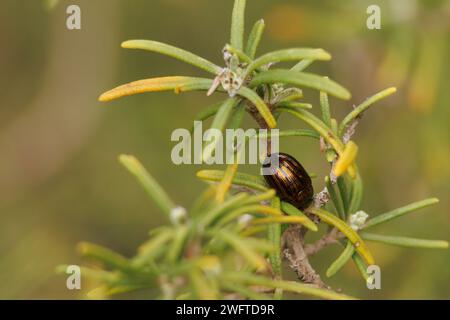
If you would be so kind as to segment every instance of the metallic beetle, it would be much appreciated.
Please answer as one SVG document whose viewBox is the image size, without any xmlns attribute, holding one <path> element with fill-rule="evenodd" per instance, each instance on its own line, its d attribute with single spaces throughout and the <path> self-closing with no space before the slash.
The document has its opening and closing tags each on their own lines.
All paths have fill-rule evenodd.
<svg viewBox="0 0 450 320">
<path fill-rule="evenodd" d="M 266 170 L 269 169 L 269 174 L 264 175 L 264 177 L 269 186 L 276 190 L 278 195 L 282 200 L 290 203 L 301 210 L 306 209 L 312 202 L 314 194 L 311 178 L 302 165 L 293 157 L 284 153 L 275 153 L 267 157 L 264 162 L 262 167 Z M 273 164 L 276 163 L 272 157 L 278 157 L 278 166 Z"/>
</svg>

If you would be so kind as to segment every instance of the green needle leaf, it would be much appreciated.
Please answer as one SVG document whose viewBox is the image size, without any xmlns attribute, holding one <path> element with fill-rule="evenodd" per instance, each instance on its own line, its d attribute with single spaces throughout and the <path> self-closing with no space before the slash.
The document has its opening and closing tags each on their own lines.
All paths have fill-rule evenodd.
<svg viewBox="0 0 450 320">
<path fill-rule="evenodd" d="M 95 260 L 100 262 L 104 264 L 106 268 L 117 269 L 125 271 L 131 271 L 132 268 L 128 259 L 121 255 L 109 249 L 102 246 L 84 242 L 78 244 L 77 248 L 80 253 L 83 257 Z"/>
<path fill-rule="evenodd" d="M 164 228 L 149 240 L 139 247 L 138 251 L 138 255 L 134 258 L 132 262 L 134 266 L 139 267 L 143 266 L 147 262 L 151 261 L 163 246 L 168 242 L 174 237 L 174 230 L 170 228 Z"/>
<path fill-rule="evenodd" d="M 258 234 L 267 233 L 267 225 L 265 226 L 250 226 L 246 228 L 241 232 L 240 233 L 241 236 L 246 237 L 254 236 Z"/>
<path fill-rule="evenodd" d="M 231 37 L 230 43 L 234 47 L 240 50 L 243 50 L 245 22 L 245 16 L 246 0 L 235 0 L 234 5 L 232 16 Z"/>
<path fill-rule="evenodd" d="M 289 203 L 283 201 L 281 204 L 282 211 L 291 216 L 295 216 L 306 217 L 305 221 L 304 226 L 310 230 L 315 232 L 319 230 L 318 229 L 315 223 L 311 220 L 300 210 L 294 206 Z"/>
<path fill-rule="evenodd" d="M 291 102 L 283 101 L 279 103 L 278 102 L 277 107 L 297 108 L 300 109 L 311 109 L 313 108 L 312 104 L 307 103 Z"/>
<path fill-rule="evenodd" d="M 216 115 L 219 110 L 222 106 L 228 99 L 227 99 L 211 105 L 205 108 L 201 111 L 195 116 L 194 121 L 204 121 Z M 194 130 L 194 126 L 193 125 L 190 130 L 191 134 Z"/>
<path fill-rule="evenodd" d="M 308 59 L 304 59 L 298 63 L 293 67 L 290 69 L 293 71 L 301 72 L 305 70 L 308 67 L 314 62 L 314 60 Z"/>
<path fill-rule="evenodd" d="M 267 264 L 264 258 L 260 255 L 254 250 L 250 247 L 244 238 L 241 238 L 230 232 L 223 230 L 215 231 L 214 234 L 215 236 L 228 244 L 232 247 L 252 265 L 255 269 L 260 270 L 267 270 Z"/>
<path fill-rule="evenodd" d="M 284 89 L 281 93 L 277 94 L 276 101 L 277 103 L 290 102 L 295 102 L 299 100 L 304 97 L 303 92 L 301 89 L 295 87 L 292 87 Z"/>
<path fill-rule="evenodd" d="M 81 267 L 81 275 L 86 278 L 100 282 L 102 282 L 107 286 L 116 284 L 120 279 L 120 275 L 116 272 L 104 271 L 104 270 L 88 268 L 86 267 Z M 66 265 L 61 265 L 56 268 L 57 273 L 66 275 L 67 269 L 70 266 Z"/>
<path fill-rule="evenodd" d="M 192 53 L 187 51 L 170 45 L 155 41 L 147 40 L 130 40 L 122 43 L 122 47 L 128 49 L 140 49 L 158 53 L 169 56 L 197 67 L 215 75 L 217 75 L 221 72 L 222 68 L 209 61 Z"/>
<path fill-rule="evenodd" d="M 300 224 L 306 226 L 306 224 L 308 224 L 310 220 L 305 216 L 271 216 L 273 217 L 261 218 L 252 220 L 251 224 L 256 225 L 261 225 L 277 223 L 280 224 Z"/>
<path fill-rule="evenodd" d="M 179 259 L 182 254 L 184 246 L 188 238 L 190 230 L 188 226 L 182 225 L 184 226 L 180 226 L 175 230 L 174 237 L 174 238 L 169 249 L 167 253 L 167 259 L 170 263 L 174 263 L 175 262 Z"/>
<path fill-rule="evenodd" d="M 254 59 L 264 31 L 265 27 L 265 23 L 263 19 L 261 19 L 255 23 L 250 33 L 245 52 L 251 59 Z"/>
<path fill-rule="evenodd" d="M 331 127 L 331 117 L 329 101 L 328 96 L 326 92 L 321 91 L 320 94 L 320 102 L 322 114 L 322 117 L 324 122 L 327 126 Z"/>
<path fill-rule="evenodd" d="M 350 205 L 351 188 L 347 180 L 347 176 L 342 176 L 337 178 L 337 183 L 339 191 L 342 201 L 345 214 L 347 215 L 349 211 L 348 209 Z"/>
<path fill-rule="evenodd" d="M 264 201 L 272 200 L 275 196 L 276 195 L 276 191 L 273 189 L 271 189 L 267 191 L 262 193 L 251 196 L 241 205 L 255 204 L 259 204 Z"/>
<path fill-rule="evenodd" d="M 297 136 L 308 137 L 316 139 L 320 139 L 320 136 L 316 131 L 303 129 L 294 129 L 290 130 L 281 130 L 276 133 L 274 132 L 269 132 L 266 134 L 260 133 L 256 135 L 255 134 L 255 138 L 272 138 L 276 137 L 280 138 L 287 137 L 295 137 Z"/>
<path fill-rule="evenodd" d="M 355 231 L 345 222 L 340 219 L 334 215 L 324 210 L 316 208 L 312 208 L 308 210 L 313 214 L 317 215 L 322 221 L 330 225 L 335 227 L 345 235 L 352 243 L 355 247 L 357 252 L 364 258 L 368 265 L 373 265 L 374 261 L 373 257 L 367 246 L 361 238 L 356 231 Z"/>
<path fill-rule="evenodd" d="M 365 281 L 368 281 L 370 276 L 369 275 L 367 272 L 367 265 L 359 254 L 355 252 L 352 257 L 352 259 L 361 275 Z"/>
<path fill-rule="evenodd" d="M 319 60 L 325 60 L 323 61 L 331 60 L 331 55 L 323 49 L 299 48 L 295 48 L 293 49 L 286 49 L 272 52 L 268 53 L 253 61 L 247 68 L 245 72 L 246 75 L 250 75 L 254 71 L 262 67 L 271 63 L 277 63 L 287 61 L 295 61 L 304 59 Z"/>
<path fill-rule="evenodd" d="M 354 247 L 350 241 L 347 241 L 347 244 L 344 250 L 338 258 L 332 263 L 328 269 L 327 268 L 326 275 L 327 277 L 331 277 L 335 275 L 348 261 L 353 255 L 355 251 Z"/>
<path fill-rule="evenodd" d="M 371 219 L 364 225 L 363 230 L 380 224 L 391 220 L 412 212 L 435 204 L 440 201 L 436 198 L 430 198 L 421 201 L 415 202 L 406 206 L 405 206 L 377 216 Z"/>
<path fill-rule="evenodd" d="M 239 103 L 239 99 L 231 98 L 226 100 L 220 107 L 217 113 L 211 126 L 211 129 L 215 129 L 219 130 L 223 132 L 227 123 L 227 122 L 231 115 L 233 110 Z M 212 155 L 213 151 L 216 149 L 218 142 L 215 138 L 214 141 L 208 143 L 204 146 L 203 157 L 203 162 L 208 162 L 208 161 Z"/>
<path fill-rule="evenodd" d="M 229 210 L 232 210 L 237 207 L 246 200 L 250 196 L 246 193 L 240 193 L 236 195 L 229 198 L 211 210 L 201 217 L 201 227 L 205 228 L 211 224 L 223 214 Z"/>
<path fill-rule="evenodd" d="M 306 87 L 319 90 L 327 93 L 341 99 L 347 100 L 351 98 L 351 95 L 349 91 L 335 82 L 327 78 L 309 73 L 298 72 L 297 71 L 276 69 L 274 70 L 265 71 L 255 75 L 250 84 L 251 87 L 256 87 L 263 84 L 281 83 L 301 87 Z"/>
<path fill-rule="evenodd" d="M 256 92 L 250 89 L 242 86 L 238 92 L 239 96 L 240 95 L 248 100 L 253 103 L 263 118 L 266 122 L 268 127 L 271 128 L 275 128 L 277 124 L 276 121 L 269 108 L 264 101 L 260 98 Z"/>
<path fill-rule="evenodd" d="M 336 119 L 334 117 L 333 119 L 332 117 L 330 126 L 333 132 L 337 135 L 338 133 L 338 124 Z"/>
<path fill-rule="evenodd" d="M 357 212 L 360 209 L 362 201 L 363 195 L 363 185 L 362 180 L 357 168 L 356 169 L 355 173 L 356 175 L 355 179 L 352 179 L 353 184 L 352 187 L 352 191 L 351 198 L 348 211 L 348 214 L 353 214 Z"/>
<path fill-rule="evenodd" d="M 135 157 L 127 155 L 121 155 L 118 160 L 127 168 L 129 172 L 135 176 L 143 187 L 150 197 L 156 204 L 165 214 L 170 215 L 172 209 L 176 207 L 175 205 L 166 193 L 156 181 L 145 169 L 139 161 Z"/>
<path fill-rule="evenodd" d="M 261 191 L 266 191 L 271 188 L 269 188 L 262 177 L 248 174 L 241 173 L 237 173 L 233 179 L 233 184 Z M 224 176 L 225 172 L 220 170 L 204 170 L 197 172 L 197 177 L 201 179 L 206 180 L 218 182 L 222 180 Z"/>
<path fill-rule="evenodd" d="M 231 211 L 225 215 L 223 219 L 218 223 L 218 227 L 228 223 L 245 214 L 255 214 L 255 213 L 272 216 L 276 217 L 283 216 L 283 214 L 281 211 L 274 208 L 262 205 L 247 205 L 249 206 L 244 206 L 232 211 Z M 244 202 L 248 202 L 249 199 Z"/>
<path fill-rule="evenodd" d="M 282 278 L 282 270 L 281 247 L 281 237 L 282 235 L 281 224 L 275 224 L 269 224 L 267 232 L 268 232 L 267 236 L 269 240 L 273 245 L 276 249 L 275 251 L 269 254 L 269 260 L 271 264 L 273 273 L 274 273 L 276 279 L 281 280 Z M 278 197 L 273 199 L 271 204 L 273 208 L 279 211 L 281 207 L 280 201 Z M 282 290 L 278 290 L 275 294 L 275 299 L 282 300 Z"/>
<path fill-rule="evenodd" d="M 397 236 L 390 236 L 375 234 L 364 232 L 362 232 L 361 235 L 362 238 L 368 241 L 372 241 L 392 245 L 415 248 L 436 249 L 448 249 L 449 245 L 448 241 L 438 240 L 429 240 L 413 238 Z"/>
<path fill-rule="evenodd" d="M 193 268 L 189 273 L 189 277 L 193 287 L 194 291 L 198 297 L 203 300 L 216 300 L 218 297 L 218 293 L 216 289 L 212 283 L 206 277 L 198 268 Z"/>
<path fill-rule="evenodd" d="M 279 110 L 287 112 L 295 116 L 305 122 L 309 125 L 315 130 L 335 149 L 338 154 L 342 154 L 344 150 L 344 145 L 337 136 L 333 133 L 331 129 L 326 126 L 321 120 L 311 113 L 305 110 L 288 108 L 284 107 L 280 107 Z"/>
<path fill-rule="evenodd" d="M 340 218 L 345 221 L 345 213 L 341 199 L 338 196 L 336 192 L 335 185 L 332 184 L 329 176 L 326 176 L 325 179 L 326 186 L 329 193 L 334 206 Z"/>
<path fill-rule="evenodd" d="M 246 53 L 232 46 L 227 44 L 224 49 L 235 55 L 239 58 L 240 61 L 247 63 L 250 63 L 254 60 L 253 59 L 249 57 Z"/>
<path fill-rule="evenodd" d="M 244 108 L 242 101 L 241 104 L 237 106 L 233 112 L 233 113 L 230 118 L 227 129 L 236 129 L 240 128 L 246 112 L 245 107 Z"/>
<path fill-rule="evenodd" d="M 224 100 L 209 106 L 209 107 L 204 108 L 202 111 L 198 113 L 194 120 L 197 121 L 203 121 L 211 117 L 212 116 L 216 115 L 219 110 L 227 100 Z"/>
<path fill-rule="evenodd" d="M 347 126 L 351 124 L 353 120 L 357 118 L 364 112 L 372 105 L 378 101 L 387 97 L 393 94 L 397 91 L 397 89 L 393 87 L 392 87 L 378 93 L 373 96 L 369 98 L 364 102 L 358 106 L 351 112 L 346 116 L 340 125 L 339 130 L 339 134 L 342 135 Z"/>
<path fill-rule="evenodd" d="M 291 292 L 300 294 L 304 294 L 310 296 L 319 298 L 335 300 L 349 300 L 354 298 L 325 289 L 317 288 L 310 285 L 292 281 L 275 280 L 264 277 L 241 272 L 237 273 L 237 272 L 223 274 L 223 277 L 234 283 L 234 282 L 243 284 L 260 286 L 277 289 L 278 288 Z"/>
</svg>

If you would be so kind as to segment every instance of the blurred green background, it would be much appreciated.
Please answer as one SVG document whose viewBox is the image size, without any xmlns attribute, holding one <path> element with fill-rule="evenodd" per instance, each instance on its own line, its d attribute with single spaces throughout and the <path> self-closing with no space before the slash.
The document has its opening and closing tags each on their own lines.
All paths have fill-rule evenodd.
<svg viewBox="0 0 450 320">
<path fill-rule="evenodd" d="M 77 242 L 84 240 L 108 246 L 126 255 L 132 255 L 138 245 L 146 239 L 148 230 L 165 222 L 141 189 L 117 162 L 119 153 L 135 154 L 179 203 L 188 206 L 205 186 L 194 177 L 199 166 L 174 166 L 170 159 L 172 130 L 182 127 L 189 128 L 196 113 L 219 98 L 197 93 L 176 96 L 169 93 L 135 96 L 107 104 L 96 102 L 100 93 L 119 84 L 142 78 L 165 75 L 205 75 L 191 67 L 168 58 L 146 52 L 127 51 L 119 47 L 123 40 L 141 38 L 163 41 L 189 50 L 222 65 L 221 50 L 228 40 L 232 0 L 83 0 L 60 1 L 51 10 L 48 5 L 52 1 L 0 0 L 0 298 L 84 298 L 86 291 L 70 291 L 66 289 L 64 276 L 56 275 L 54 269 L 59 264 L 82 264 L 75 250 Z M 354 105 L 385 87 L 397 86 L 400 92 L 370 110 L 361 122 L 355 140 L 360 146 L 359 163 L 365 184 L 364 209 L 370 214 L 377 214 L 433 195 L 442 199 L 439 204 L 379 228 L 380 233 L 449 240 L 450 211 L 450 97 L 449 82 L 450 2 L 417 0 L 326 1 L 300 0 L 248 0 L 247 27 L 262 16 L 266 20 L 267 30 L 259 52 L 295 46 L 321 47 L 334 54 L 331 63 L 316 63 L 310 69 L 319 74 L 328 75 L 351 90 L 354 98 L 349 102 L 331 101 L 335 116 L 340 119 Z M 376 299 L 421 298 L 450 298 L 450 254 L 448 250 L 425 251 L 370 244 L 382 270 L 382 291 L 368 291 L 354 266 L 349 263 L 342 272 L 327 282 L 332 286 L 357 297 Z M 304 139 L 291 138 L 282 141 L 281 149 L 293 154 L 311 171 L 323 176 L 328 167 L 316 143 Z M 69 4 L 78 4 L 82 11 L 82 30 L 70 31 L 65 28 L 66 9 Z M 366 10 L 369 4 L 378 4 L 382 10 L 382 30 L 366 29 Z M 322 274 L 340 252 L 337 246 L 322 251 L 312 262 Z M 300 122 L 281 118 L 280 127 L 297 128 Z M 317 105 L 319 93 L 307 90 L 306 99 Z M 315 180 L 316 189 L 323 188 L 321 179 Z M 246 168 L 256 173 L 258 168 Z"/>
</svg>

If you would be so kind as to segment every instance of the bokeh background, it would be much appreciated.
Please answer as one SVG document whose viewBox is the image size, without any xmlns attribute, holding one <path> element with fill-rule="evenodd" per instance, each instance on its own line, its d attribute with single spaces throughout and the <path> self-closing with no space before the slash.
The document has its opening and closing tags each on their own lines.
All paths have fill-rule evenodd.
<svg viewBox="0 0 450 320">
<path fill-rule="evenodd" d="M 146 239 L 148 229 L 166 222 L 141 189 L 117 162 L 119 153 L 135 154 L 179 203 L 188 206 L 205 186 L 194 177 L 198 166 L 174 166 L 170 160 L 172 129 L 191 126 L 195 114 L 219 98 L 196 93 L 175 96 L 169 93 L 135 96 L 107 104 L 96 102 L 100 93 L 119 84 L 147 77 L 165 75 L 204 75 L 201 71 L 171 59 L 146 52 L 127 51 L 119 47 L 123 40 L 135 38 L 153 39 L 180 46 L 222 65 L 221 50 L 228 40 L 232 0 L 84 0 L 58 1 L 0 0 L 0 298 L 55 298 L 76 299 L 85 297 L 86 291 L 68 291 L 65 286 L 65 277 L 54 273 L 58 264 L 82 264 L 74 247 L 82 240 L 100 243 L 131 257 L 138 245 Z M 380 233 L 449 240 L 450 220 L 450 95 L 449 84 L 450 1 L 426 0 L 317 1 L 309 0 L 249 0 L 247 14 L 248 30 L 256 19 L 265 17 L 267 30 L 259 52 L 295 46 L 321 47 L 334 54 L 331 63 L 315 63 L 310 70 L 334 78 L 354 93 L 351 102 L 331 100 L 333 113 L 340 119 L 354 105 L 385 87 L 397 86 L 399 90 L 396 95 L 378 104 L 365 115 L 355 138 L 360 147 L 359 163 L 365 184 L 364 209 L 370 214 L 377 214 L 433 195 L 442 199 L 439 204 L 378 228 Z M 450 299 L 450 255 L 448 250 L 417 250 L 371 244 L 378 262 L 382 267 L 382 291 L 369 291 L 351 262 L 328 283 L 360 298 L 415 299 Z M 293 154 L 313 173 L 325 174 L 327 166 L 315 143 L 304 139 L 291 138 L 282 141 L 282 149 Z M 66 9 L 69 4 L 79 4 L 82 11 L 82 31 L 70 31 L 65 28 Z M 366 29 L 366 10 L 369 4 L 378 4 L 382 10 L 382 30 Z M 311 261 L 322 274 L 339 253 L 340 248 L 330 246 Z M 283 118 L 280 124 L 283 128 L 299 128 L 299 122 Z M 317 105 L 318 93 L 307 91 L 306 99 Z M 315 179 L 316 189 L 323 187 L 320 179 Z M 256 173 L 258 168 L 245 168 Z"/>
</svg>

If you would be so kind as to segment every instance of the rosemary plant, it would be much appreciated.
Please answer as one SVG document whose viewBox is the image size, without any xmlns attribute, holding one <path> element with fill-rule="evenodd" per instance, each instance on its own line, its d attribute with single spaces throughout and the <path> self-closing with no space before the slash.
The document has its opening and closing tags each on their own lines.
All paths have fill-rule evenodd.
<svg viewBox="0 0 450 320">
<path fill-rule="evenodd" d="M 308 257 L 330 244 L 341 244 L 344 251 L 326 270 L 326 277 L 332 277 L 351 259 L 366 281 L 371 281 L 366 267 L 376 263 L 366 242 L 374 241 L 392 245 L 420 248 L 448 248 L 447 241 L 427 240 L 368 233 L 369 229 L 438 202 L 435 198 L 426 199 L 370 218 L 362 209 L 363 183 L 356 162 L 359 147 L 351 140 L 362 114 L 378 101 L 395 93 L 396 88 L 389 88 L 373 96 L 351 110 L 341 122 L 333 117 L 328 99 L 329 95 L 346 100 L 351 98 L 349 91 L 328 78 L 303 71 L 314 62 L 331 60 L 331 55 L 322 49 L 296 48 L 272 52 L 256 57 L 257 49 L 263 34 L 265 25 L 263 20 L 256 21 L 246 41 L 244 41 L 244 22 L 245 0 L 235 0 L 232 16 L 231 39 L 223 50 L 225 66 L 221 67 L 190 52 L 157 41 L 131 40 L 123 43 L 122 48 L 146 50 L 166 55 L 193 65 L 212 74 L 211 78 L 176 76 L 146 79 L 123 85 L 101 95 L 100 100 L 104 102 L 134 94 L 169 90 L 179 93 L 191 91 L 206 91 L 208 95 L 218 92 L 225 94 L 225 99 L 201 112 L 196 119 L 201 121 L 214 117 L 212 127 L 220 130 L 239 127 L 246 110 L 262 128 L 276 128 L 279 115 L 288 114 L 311 129 L 279 130 L 279 137 L 292 136 L 315 139 L 330 167 L 330 173 L 324 179 L 324 189 L 316 196 L 314 204 L 303 212 L 288 203 L 283 202 L 261 177 L 237 172 L 238 164 L 229 165 L 224 171 L 204 170 L 197 173 L 198 178 L 212 183 L 189 210 L 174 203 L 161 187 L 134 156 L 120 155 L 120 161 L 139 182 L 150 197 L 170 220 L 171 224 L 150 231 L 149 240 L 140 246 L 135 257 L 127 258 L 107 248 L 87 243 L 79 244 L 80 255 L 103 264 L 103 269 L 83 268 L 83 275 L 96 279 L 101 284 L 96 291 L 106 296 L 140 289 L 152 289 L 156 298 L 175 299 L 281 299 L 284 292 L 292 292 L 327 299 L 348 299 L 352 297 L 334 291 L 327 286 L 308 261 Z M 309 111 L 313 105 L 302 102 L 302 88 L 311 88 L 320 91 L 320 118 Z M 320 240 L 314 243 L 305 243 L 305 232 L 318 232 L 318 224 L 325 224 L 330 227 Z M 283 259 L 297 273 L 299 281 L 285 281 L 282 272 Z M 288 61 L 296 63 L 291 69 L 274 68 L 277 63 Z"/>
</svg>

